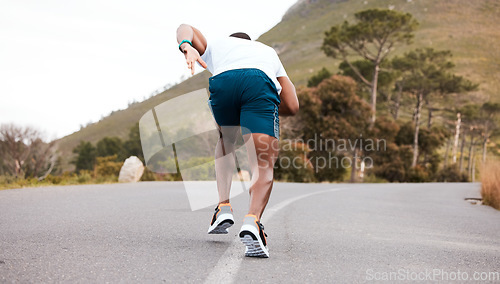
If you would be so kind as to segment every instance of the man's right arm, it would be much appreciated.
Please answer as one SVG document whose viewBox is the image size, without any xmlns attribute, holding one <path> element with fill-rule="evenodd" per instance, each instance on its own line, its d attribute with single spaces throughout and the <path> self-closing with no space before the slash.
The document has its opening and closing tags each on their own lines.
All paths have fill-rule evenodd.
<svg viewBox="0 0 500 284">
<path fill-rule="evenodd" d="M 179 44 L 184 40 L 189 40 L 192 44 L 192 46 L 186 42 L 179 46 L 181 50 L 185 55 L 187 64 L 189 69 L 191 69 L 191 73 L 194 74 L 194 70 L 195 62 L 198 61 L 203 68 L 207 68 L 206 63 L 200 57 L 204 54 L 207 47 L 207 42 L 205 38 L 201 32 L 197 29 L 189 25 L 181 24 L 177 30 L 177 40 Z"/>
<path fill-rule="evenodd" d="M 294 115 L 298 112 L 299 108 L 299 102 L 297 96 L 295 87 L 289 78 L 285 76 L 277 77 L 277 79 L 280 84 L 282 88 L 280 95 L 281 101 L 279 109 L 279 114 L 287 116 Z"/>
</svg>

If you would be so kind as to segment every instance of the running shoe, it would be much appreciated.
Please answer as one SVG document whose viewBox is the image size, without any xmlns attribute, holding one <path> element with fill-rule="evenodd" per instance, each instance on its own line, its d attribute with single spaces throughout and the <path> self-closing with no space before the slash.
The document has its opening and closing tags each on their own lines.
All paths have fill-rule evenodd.
<svg viewBox="0 0 500 284">
<path fill-rule="evenodd" d="M 210 226 L 208 230 L 208 234 L 228 234 L 227 228 L 231 227 L 234 223 L 231 205 L 228 203 L 223 203 L 225 204 L 220 204 L 216 207 Z"/>
<path fill-rule="evenodd" d="M 244 221 L 239 234 L 241 241 L 246 245 L 245 256 L 252 257 L 258 257 L 269 258 L 269 253 L 267 247 L 267 234 L 264 233 L 264 226 L 260 223 L 255 215 L 249 214 L 245 216 Z"/>
</svg>

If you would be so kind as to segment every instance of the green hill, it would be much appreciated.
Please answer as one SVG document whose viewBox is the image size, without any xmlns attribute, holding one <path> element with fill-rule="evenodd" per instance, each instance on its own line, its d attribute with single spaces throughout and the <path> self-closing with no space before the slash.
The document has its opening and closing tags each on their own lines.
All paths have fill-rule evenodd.
<svg viewBox="0 0 500 284">
<path fill-rule="evenodd" d="M 339 61 L 326 57 L 320 49 L 325 31 L 333 25 L 341 24 L 344 20 L 352 21 L 354 13 L 371 8 L 392 9 L 410 13 L 421 23 L 415 34 L 414 44 L 397 49 L 392 56 L 420 47 L 430 47 L 440 50 L 451 50 L 454 56 L 452 60 L 456 65 L 456 73 L 480 84 L 480 89 L 474 95 L 476 103 L 491 100 L 496 102 L 500 101 L 500 48 L 500 30 L 497 25 L 500 20 L 500 2 L 493 0 L 479 0 L 475 1 L 461 0 L 436 1 L 430 0 L 358 0 L 354 1 L 330 0 L 299 0 L 284 16 L 281 22 L 259 38 L 258 40 L 272 46 L 277 50 L 290 77 L 296 85 L 305 85 L 307 79 L 324 67 L 336 73 Z M 106 136 L 115 136 L 126 138 L 129 130 L 141 117 L 145 112 L 169 98 L 202 88 L 208 88 L 209 73 L 205 71 L 145 101 L 131 105 L 128 109 L 114 112 L 103 119 L 59 140 L 58 144 L 63 158 L 63 167 L 68 168 L 72 149 L 82 140 L 89 141 L 94 143 Z"/>
</svg>

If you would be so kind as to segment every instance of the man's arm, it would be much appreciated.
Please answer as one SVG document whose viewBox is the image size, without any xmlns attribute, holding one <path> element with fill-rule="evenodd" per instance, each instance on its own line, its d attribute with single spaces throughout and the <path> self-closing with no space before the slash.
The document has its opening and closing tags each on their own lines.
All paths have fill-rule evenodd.
<svg viewBox="0 0 500 284">
<path fill-rule="evenodd" d="M 277 77 L 277 79 L 280 84 L 282 88 L 280 96 L 281 102 L 279 109 L 279 115 L 294 115 L 298 112 L 299 108 L 299 102 L 296 93 L 295 87 L 288 77 L 284 76 L 282 77 Z"/>
<path fill-rule="evenodd" d="M 197 29 L 189 25 L 181 24 L 177 30 L 177 40 L 179 44 L 184 40 L 188 40 L 194 45 L 192 46 L 185 41 L 180 47 L 185 55 L 187 64 L 189 69 L 191 69 L 191 73 L 194 74 L 194 70 L 195 62 L 198 61 L 203 68 L 207 68 L 206 64 L 201 58 L 205 51 L 207 46 L 207 42 L 205 38 L 201 32 Z"/>
</svg>

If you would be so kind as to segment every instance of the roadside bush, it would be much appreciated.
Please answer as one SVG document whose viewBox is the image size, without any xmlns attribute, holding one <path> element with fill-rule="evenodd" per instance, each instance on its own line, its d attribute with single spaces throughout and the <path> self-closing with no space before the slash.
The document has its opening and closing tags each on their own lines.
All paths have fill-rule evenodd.
<svg viewBox="0 0 500 284">
<path fill-rule="evenodd" d="M 285 143 L 285 141 L 280 141 L 280 150 L 277 162 L 274 167 L 274 176 L 276 180 L 288 182 L 311 182 L 315 181 L 314 170 L 312 165 L 307 158 L 307 153 L 309 150 L 305 144 L 301 143 Z"/>
<path fill-rule="evenodd" d="M 49 183 L 54 184 L 56 185 L 61 183 L 63 179 L 61 176 L 54 176 L 50 174 L 43 180 Z"/>
<path fill-rule="evenodd" d="M 415 167 L 410 169 L 407 174 L 407 181 L 410 182 L 426 182 L 430 181 L 429 174 L 426 170 L 426 169 L 418 165 Z"/>
<path fill-rule="evenodd" d="M 411 146 L 403 145 L 398 146 L 390 141 L 384 151 L 376 151 L 367 153 L 373 160 L 375 168 L 368 170 L 368 174 L 372 173 L 378 177 L 389 181 L 390 182 L 404 182 L 408 181 L 408 173 L 410 170 L 410 165 L 412 156 L 412 152 Z"/>
<path fill-rule="evenodd" d="M 344 165 L 351 165 L 344 161 L 352 161 L 349 157 L 335 152 L 329 151 L 312 151 L 308 157 L 314 166 L 314 174 L 315 178 L 318 182 L 331 181 L 342 181 L 348 173 L 348 169 L 351 167 L 345 167 Z M 343 166 L 343 161 L 345 162 Z"/>
<path fill-rule="evenodd" d="M 363 179 L 363 183 L 387 183 L 388 181 L 388 180 L 375 176 L 377 175 L 371 174 L 367 174 Z"/>
<path fill-rule="evenodd" d="M 323 67 L 317 74 L 313 76 L 308 80 L 307 87 L 315 87 L 319 85 L 322 81 L 332 76 L 333 74 L 325 68 Z"/>
<path fill-rule="evenodd" d="M 121 168 L 123 164 L 123 162 L 118 162 L 117 160 L 117 156 L 115 153 L 115 155 L 103 157 L 97 157 L 96 160 L 97 161 L 95 169 L 96 177 L 108 177 L 112 176 L 117 178 L 119 174 Z"/>
<path fill-rule="evenodd" d="M 140 181 L 157 181 L 155 173 L 151 171 L 148 167 L 145 167 L 144 170 L 143 175 L 141 177 Z"/>
<path fill-rule="evenodd" d="M 441 169 L 437 174 L 436 179 L 439 182 L 468 182 L 468 178 L 466 174 L 465 173 L 461 173 L 456 165 L 451 165 Z"/>
<path fill-rule="evenodd" d="M 481 195 L 483 199 L 483 204 L 488 205 L 500 210 L 500 160 L 493 161 L 489 160 L 482 166 L 481 173 Z"/>
<path fill-rule="evenodd" d="M 21 187 L 23 186 L 18 185 L 17 181 L 21 179 L 19 179 L 14 177 L 15 176 L 9 175 L 1 175 L 0 178 L 0 189 L 7 189 L 12 188 Z"/>
<path fill-rule="evenodd" d="M 156 180 L 167 181 L 181 181 L 183 180 L 180 174 L 178 173 L 172 173 L 170 174 L 157 174 L 156 176 Z"/>
<path fill-rule="evenodd" d="M 81 184 L 86 183 L 87 183 L 92 180 L 92 176 L 90 171 L 86 170 L 80 170 L 79 174 L 77 176 L 77 182 Z"/>
<path fill-rule="evenodd" d="M 215 161 L 213 157 L 193 157 L 182 163 L 183 169 L 187 169 L 183 173 L 182 179 L 186 181 L 201 181 L 212 180 L 215 176 Z M 169 176 L 165 175 L 166 178 L 170 178 Z"/>
</svg>

